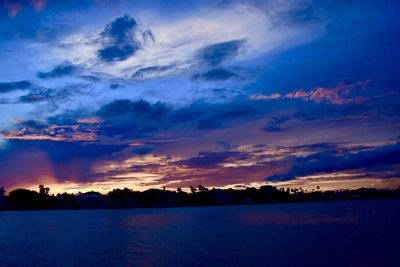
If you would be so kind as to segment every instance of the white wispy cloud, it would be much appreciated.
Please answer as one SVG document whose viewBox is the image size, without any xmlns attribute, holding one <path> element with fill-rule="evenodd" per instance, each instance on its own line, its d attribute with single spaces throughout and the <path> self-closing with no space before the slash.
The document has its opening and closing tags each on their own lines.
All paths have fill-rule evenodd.
<svg viewBox="0 0 400 267">
<path fill-rule="evenodd" d="M 222 68 L 241 68 L 245 62 L 246 67 L 241 69 L 260 67 L 251 65 L 251 60 L 279 52 L 309 41 L 323 33 L 324 24 L 318 23 L 302 23 L 290 22 L 290 11 L 298 8 L 298 1 L 279 2 L 274 1 L 264 4 L 232 4 L 221 6 L 208 6 L 179 15 L 163 16 L 152 10 L 139 10 L 125 6 L 108 11 L 93 8 L 77 14 L 62 15 L 59 19 L 70 25 L 64 35 L 60 26 L 58 37 L 48 42 L 37 40 L 23 40 L 7 45 L 16 51 L 21 50 L 24 56 L 19 55 L 15 61 L 16 53 L 7 53 L 4 62 L 8 62 L 12 65 L 4 71 L 7 80 L 30 80 L 38 86 L 52 90 L 57 94 L 62 93 L 69 96 L 58 103 L 52 103 L 51 110 L 44 108 L 45 103 L 23 104 L 17 117 L 43 116 L 49 112 L 56 114 L 64 111 L 82 107 L 82 103 L 92 103 L 89 108 L 95 109 L 107 102 L 123 98 L 135 99 L 144 98 L 150 101 L 163 101 L 175 105 L 186 105 L 199 100 L 213 102 L 226 101 L 244 92 L 246 78 L 232 81 L 194 81 L 190 79 L 193 75 L 205 73 L 208 67 L 198 61 L 198 53 L 205 47 L 228 42 L 242 42 L 237 53 L 222 63 Z M 97 54 L 104 44 L 102 34 L 107 24 L 126 13 L 137 21 L 140 34 L 150 30 L 155 39 L 140 36 L 136 38 L 140 44 L 140 49 L 126 59 L 110 62 L 102 61 Z M 48 72 L 64 61 L 79 66 L 79 71 L 70 76 L 54 79 L 41 79 L 35 76 L 39 72 Z M 16 111 L 8 112 L 5 108 L 1 118 L 8 120 L 16 115 Z M 120 90 L 110 90 L 111 83 L 121 85 Z M 91 82 L 88 76 L 97 79 Z M 70 26 L 75 22 L 76 28 Z M 63 25 L 59 20 L 57 25 Z"/>
<path fill-rule="evenodd" d="M 286 19 L 287 14 L 281 10 L 296 8 L 293 3 L 288 5 L 278 4 L 269 6 L 268 14 L 260 6 L 238 4 L 222 8 L 206 8 L 178 18 L 163 18 L 148 12 L 143 12 L 133 16 L 139 23 L 148 27 L 142 30 L 150 30 L 153 34 L 155 41 L 142 41 L 140 50 L 128 59 L 112 63 L 100 61 L 97 57 L 97 52 L 101 47 L 99 36 L 105 25 L 99 25 L 90 32 L 77 32 L 65 37 L 53 50 L 54 57 L 60 60 L 69 60 L 76 64 L 84 65 L 95 73 L 102 73 L 116 77 L 127 79 L 131 78 L 132 74 L 143 68 L 155 66 L 174 66 L 174 72 L 180 72 L 198 66 L 195 57 L 196 51 L 206 46 L 233 40 L 245 40 L 245 46 L 231 63 L 233 64 L 292 47 L 308 41 L 321 33 L 321 25 L 294 23 L 276 23 Z M 162 76 L 173 73 L 169 72 L 159 72 Z"/>
</svg>

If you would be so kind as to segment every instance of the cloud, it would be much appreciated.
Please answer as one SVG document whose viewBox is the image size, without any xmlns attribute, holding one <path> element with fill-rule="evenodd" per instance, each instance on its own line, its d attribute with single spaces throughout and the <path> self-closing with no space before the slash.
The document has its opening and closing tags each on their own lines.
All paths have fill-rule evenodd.
<svg viewBox="0 0 400 267">
<path fill-rule="evenodd" d="M 113 42 L 123 42 L 131 40 L 132 36 L 132 30 L 136 29 L 137 25 L 136 21 L 133 18 L 126 14 L 127 15 L 125 15 L 114 20 L 114 21 L 107 25 L 102 34 L 107 38 L 111 38 Z"/>
<path fill-rule="evenodd" d="M 165 123 L 166 114 L 171 110 L 161 103 L 150 104 L 149 102 L 142 100 L 137 101 L 123 100 L 116 100 L 102 107 L 97 113 L 100 117 L 104 119 L 103 131 L 108 135 L 119 134 L 125 136 L 135 136 L 142 133 L 151 132 L 161 128 Z"/>
<path fill-rule="evenodd" d="M 309 156 L 295 158 L 294 163 L 288 172 L 267 177 L 266 180 L 271 181 L 285 181 L 295 179 L 298 177 L 311 175 L 321 173 L 331 173 L 335 172 L 362 168 L 366 171 L 393 165 L 400 163 L 400 143 L 396 143 L 375 148 L 356 151 L 353 150 L 342 153 L 337 149 L 324 151 L 310 154 Z"/>
<path fill-rule="evenodd" d="M 44 101 L 45 101 L 52 97 L 51 96 L 50 94 L 41 94 L 33 93 L 31 94 L 25 95 L 18 98 L 18 102 L 23 103 L 32 103 Z"/>
<path fill-rule="evenodd" d="M 124 88 L 124 85 L 119 84 L 117 83 L 113 83 L 111 84 L 110 84 L 109 88 L 115 90 L 120 88 Z"/>
<path fill-rule="evenodd" d="M 182 15 L 177 15 L 174 11 L 168 18 L 151 9 L 147 13 L 137 9 L 137 5 L 129 3 L 125 9 L 117 8 L 110 16 L 128 13 L 113 20 L 102 30 L 97 30 L 105 21 L 101 19 L 84 19 L 85 26 L 79 25 L 75 31 L 62 38 L 57 47 L 55 54 L 57 58 L 68 60 L 78 65 L 84 65 L 87 70 L 93 73 L 105 74 L 117 78 L 129 79 L 131 78 L 143 80 L 176 75 L 183 79 L 199 73 L 198 67 L 220 68 L 222 64 L 227 65 L 259 58 L 278 50 L 283 50 L 309 41 L 320 34 L 320 25 L 308 25 L 286 20 L 287 13 L 280 11 L 296 9 L 300 6 L 293 2 L 281 4 L 270 3 L 266 9 L 262 9 L 250 2 L 234 2 L 223 7 L 212 2 L 207 3 L 200 9 L 190 8 Z M 223 74 L 218 75 L 211 72 L 202 77 L 222 80 Z M 88 11 L 100 17 L 101 12 Z M 275 27 L 275 21 L 280 21 L 279 27 Z M 167 70 L 164 66 L 175 66 Z M 135 13 L 135 19 L 130 15 Z M 149 27 L 151 31 L 144 28 Z"/>
<path fill-rule="evenodd" d="M 337 145 L 320 144 L 293 148 L 292 145 L 314 142 L 376 140 L 387 140 L 397 133 L 398 95 L 389 94 L 383 99 L 374 96 L 397 88 L 395 72 L 396 58 L 388 47 L 395 48 L 397 37 L 393 35 L 397 25 L 392 23 L 395 16 L 379 16 L 375 14 L 387 14 L 387 7 L 364 12 L 370 4 L 356 3 L 351 9 L 335 0 L 320 4 L 313 1 L 224 1 L 224 6 L 212 1 L 189 3 L 165 3 L 161 5 L 126 1 L 93 6 L 93 1 L 55 3 L 48 1 L 48 8 L 43 9 L 45 1 L 19 1 L 23 6 L 22 12 L 15 9 L 15 18 L 8 18 L 6 9 L 0 25 L 2 39 L 0 50 L 3 66 L 1 91 L 0 108 L 1 135 L 0 152 L 0 174 L 13 172 L 14 178 L 35 183 L 29 176 L 41 178 L 56 169 L 53 177 L 86 181 L 110 181 L 113 187 L 120 178 L 130 186 L 137 182 L 157 184 L 168 183 L 186 185 L 205 181 L 211 185 L 228 185 L 238 182 L 262 182 L 265 176 L 289 174 L 292 164 L 311 168 L 311 162 L 336 161 L 346 165 L 339 159 L 367 151 L 356 147 L 350 150 Z M 347 77 L 380 81 L 364 90 L 363 80 L 334 84 Z M 220 140 L 226 141 L 222 152 Z M 390 168 L 390 164 L 375 167 Z M 110 172 L 101 172 L 106 166 Z M 302 173 L 299 166 L 294 172 Z M 253 145 L 266 142 L 270 145 Z M 46 160 L 55 165 L 45 165 Z M 332 52 L 332 43 L 337 49 Z M 262 93 L 248 97 L 255 92 Z"/>
<path fill-rule="evenodd" d="M 32 85 L 31 82 L 24 80 L 25 81 L 11 82 L 6 82 L 0 83 L 0 93 L 5 93 L 17 90 L 25 90 L 29 89 Z"/>
<path fill-rule="evenodd" d="M 142 68 L 136 71 L 132 76 L 133 79 L 140 79 L 140 80 L 149 78 L 162 76 L 167 74 L 174 70 L 175 65 L 168 65 L 166 66 L 153 66 Z"/>
<path fill-rule="evenodd" d="M 94 141 L 98 140 L 97 134 L 98 130 L 94 127 L 78 125 L 49 125 L 45 126 L 37 127 L 37 125 L 26 125 L 25 127 L 21 127 L 16 130 L 0 130 L 0 135 L 1 133 L 3 139 L 10 140 L 21 140 L 30 141 L 44 140 L 60 142 L 73 142 L 90 141 Z"/>
<path fill-rule="evenodd" d="M 269 110 L 264 110 L 261 105 L 255 105 L 249 101 L 218 104 L 197 103 L 192 105 L 176 108 L 160 102 L 151 103 L 144 100 L 134 101 L 126 99 L 120 99 L 107 103 L 94 112 L 86 111 L 82 113 L 78 110 L 47 117 L 44 128 L 36 129 L 20 124 L 15 125 L 14 129 L 1 131 L 4 139 L 49 140 L 70 142 L 81 141 L 108 142 L 112 141 L 120 143 L 130 143 L 133 138 L 142 138 L 151 139 L 157 136 L 162 131 L 201 130 L 209 130 L 233 127 L 236 122 L 246 121 L 260 117 Z M 30 94 L 19 97 L 19 103 L 32 103 L 49 100 L 54 101 L 64 99 L 51 91 L 44 91 Z"/>
<path fill-rule="evenodd" d="M 238 121 L 251 118 L 255 118 L 259 116 L 264 111 L 258 110 L 258 107 L 253 106 L 248 103 L 244 102 L 233 102 L 228 104 L 222 105 L 215 105 L 209 114 L 205 116 L 198 121 L 198 128 L 203 130 L 210 129 L 220 128 L 225 127 L 234 121 Z"/>
<path fill-rule="evenodd" d="M 209 130 L 227 128 L 246 122 L 253 121 L 263 117 L 275 110 L 278 110 L 286 107 L 286 103 L 277 103 L 280 105 L 265 105 L 261 102 L 257 103 L 246 99 L 238 98 L 234 101 L 230 101 L 226 103 L 209 103 L 197 102 L 185 107 L 174 109 L 169 113 L 169 120 L 175 124 L 181 124 L 194 127 L 201 130 Z"/>
<path fill-rule="evenodd" d="M 104 145 L 92 144 L 89 146 L 83 143 L 63 142 L 56 142 L 48 140 L 8 140 L 6 148 L 0 150 L 0 175 L 7 185 L 24 182 L 29 183 L 44 181 L 48 179 L 53 179 L 53 182 L 69 180 L 87 182 L 91 181 L 91 169 L 94 164 L 100 161 L 104 158 L 107 158 L 114 153 L 121 150 L 121 146 L 117 145 Z M 17 180 L 23 178 L 24 180 Z"/>
<path fill-rule="evenodd" d="M 276 99 L 280 99 L 284 97 L 279 93 L 274 93 L 270 95 L 251 95 L 249 98 L 249 99 L 254 100 L 263 100 Z"/>
<path fill-rule="evenodd" d="M 25 127 L 29 127 L 35 129 L 42 129 L 46 127 L 46 126 L 43 122 L 35 120 L 17 120 L 16 123 L 17 125 Z"/>
<path fill-rule="evenodd" d="M 68 62 L 66 62 L 64 63 L 59 65 L 55 67 L 55 68 L 48 72 L 39 72 L 37 75 L 38 77 L 42 79 L 46 79 L 57 78 L 70 75 L 76 73 L 78 69 L 77 66 L 74 65 Z"/>
<path fill-rule="evenodd" d="M 202 48 L 197 51 L 197 58 L 199 61 L 212 66 L 220 64 L 227 60 L 232 59 L 236 56 L 245 43 L 245 40 L 233 40 L 225 42 L 218 43 L 206 46 Z"/>
<path fill-rule="evenodd" d="M 283 128 L 279 126 L 283 123 L 284 123 L 290 119 L 290 117 L 286 116 L 278 116 L 280 117 L 275 117 L 269 122 L 267 126 L 262 129 L 263 131 L 268 132 L 279 132 L 289 129 L 287 128 Z"/>
<path fill-rule="evenodd" d="M 197 120 L 206 114 L 207 114 L 207 111 L 200 106 L 202 105 L 192 105 L 188 107 L 184 107 L 177 110 L 175 110 L 169 115 L 169 119 L 174 123 L 181 123 L 192 122 Z"/>
<path fill-rule="evenodd" d="M 134 148 L 131 154 L 144 155 L 149 153 L 154 150 L 154 147 L 150 146 L 141 146 Z"/>
<path fill-rule="evenodd" d="M 130 56 L 134 54 L 139 48 L 139 47 L 135 45 L 131 45 L 125 44 L 127 45 L 111 45 L 103 48 L 98 51 L 98 54 L 101 59 L 105 61 L 121 61 L 126 59 Z"/>
<path fill-rule="evenodd" d="M 119 17 L 109 24 L 106 27 L 102 33 L 104 47 L 97 52 L 100 59 L 108 62 L 125 60 L 129 57 L 136 53 L 140 48 L 140 44 L 137 38 L 138 30 L 137 28 L 138 26 L 136 22 L 133 18 L 128 15 L 124 15 L 123 17 Z"/>
<path fill-rule="evenodd" d="M 174 162 L 179 165 L 180 164 L 190 167 L 207 168 L 212 168 L 216 167 L 220 164 L 227 162 L 232 162 L 234 161 L 247 159 L 249 157 L 244 153 L 233 151 L 222 151 L 218 152 L 199 152 L 198 156 L 193 157 L 183 160 Z"/>
<path fill-rule="evenodd" d="M 213 69 L 205 72 L 201 74 L 197 74 L 192 76 L 192 79 L 197 80 L 216 81 L 222 81 L 234 78 L 237 78 L 238 76 L 237 74 L 232 72 L 228 70 L 222 69 L 218 68 L 220 69 Z"/>
<path fill-rule="evenodd" d="M 100 109 L 98 113 L 101 117 L 106 118 L 113 118 L 132 114 L 136 116 L 143 116 L 149 118 L 154 118 L 158 119 L 160 117 L 165 115 L 168 110 L 165 105 L 160 103 L 152 104 L 144 100 L 135 101 L 125 100 L 116 100 L 108 104 L 107 104 Z"/>
<path fill-rule="evenodd" d="M 83 94 L 84 94 L 81 90 L 81 86 L 77 85 L 63 86 L 55 89 L 42 87 L 37 85 L 33 85 L 27 90 L 29 90 L 28 94 L 22 95 L 18 97 L 11 100 L 11 103 L 16 104 L 22 103 L 27 104 L 33 104 L 42 102 L 46 105 L 38 106 L 38 110 L 43 110 L 44 107 L 49 111 L 53 111 L 60 110 L 64 107 L 70 106 L 70 100 L 74 101 L 74 98 Z"/>
<path fill-rule="evenodd" d="M 335 105 L 339 105 L 355 103 L 361 103 L 366 102 L 370 98 L 359 96 L 349 96 L 352 90 L 357 89 L 363 89 L 371 82 L 368 80 L 362 80 L 356 81 L 345 82 L 334 87 L 330 88 L 319 87 L 315 88 L 308 92 L 301 89 L 294 91 L 285 95 L 278 93 L 274 93 L 270 95 L 251 95 L 248 99 L 255 100 L 285 99 L 301 99 L 305 101 L 312 101 L 318 103 L 327 103 Z"/>
</svg>

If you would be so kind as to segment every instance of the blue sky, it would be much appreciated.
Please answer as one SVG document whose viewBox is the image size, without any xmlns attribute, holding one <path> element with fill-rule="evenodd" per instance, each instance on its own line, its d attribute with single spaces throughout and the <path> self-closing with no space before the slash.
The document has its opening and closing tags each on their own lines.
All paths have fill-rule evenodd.
<svg viewBox="0 0 400 267">
<path fill-rule="evenodd" d="M 141 190 L 152 187 L 174 188 L 200 184 L 222 187 L 240 187 L 270 184 L 281 187 L 294 186 L 329 189 L 362 187 L 397 187 L 399 183 L 400 163 L 399 76 L 399 4 L 395 1 L 190 1 L 67 1 L 48 1 L 44 0 L 16 1 L 0 1 L 0 183 L 9 188 L 35 186 L 39 183 L 50 184 L 55 191 L 109 190 L 118 187 L 127 187 Z"/>
</svg>

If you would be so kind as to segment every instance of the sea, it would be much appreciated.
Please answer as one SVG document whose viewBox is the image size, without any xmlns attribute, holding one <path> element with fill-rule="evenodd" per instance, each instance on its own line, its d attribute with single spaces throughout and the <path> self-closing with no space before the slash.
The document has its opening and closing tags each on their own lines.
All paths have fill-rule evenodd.
<svg viewBox="0 0 400 267">
<path fill-rule="evenodd" d="M 103 210 L 18 211 L 0 212 L 0 266 L 208 266 L 396 266 L 400 266 L 400 199 L 382 199 L 303 203 L 232 206 Z"/>
</svg>

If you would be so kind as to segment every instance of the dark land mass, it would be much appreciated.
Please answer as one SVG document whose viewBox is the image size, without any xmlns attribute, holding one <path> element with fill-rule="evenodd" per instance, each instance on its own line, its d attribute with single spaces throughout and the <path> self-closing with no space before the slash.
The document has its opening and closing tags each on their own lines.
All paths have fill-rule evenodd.
<svg viewBox="0 0 400 267">
<path fill-rule="evenodd" d="M 317 190 L 306 191 L 301 188 L 295 189 L 281 189 L 271 186 L 262 186 L 258 189 L 253 187 L 242 189 L 209 189 L 201 185 L 196 188 L 191 186 L 191 193 L 185 192 L 179 188 L 175 191 L 152 189 L 141 192 L 132 190 L 127 188 L 121 189 L 115 189 L 105 194 L 93 191 L 84 193 L 74 194 L 65 193 L 54 195 L 49 194 L 50 189 L 40 184 L 38 192 L 25 189 L 17 189 L 12 191 L 7 195 L 4 194 L 4 188 L 0 188 L 0 210 L 40 210 L 63 209 L 107 209 L 130 208 L 175 207 L 203 206 L 224 205 L 242 205 L 276 203 L 312 202 L 321 201 L 330 201 L 356 199 L 393 198 L 400 198 L 400 187 L 395 190 L 368 188 L 361 188 L 354 190 L 320 191 L 318 187 Z"/>
</svg>

